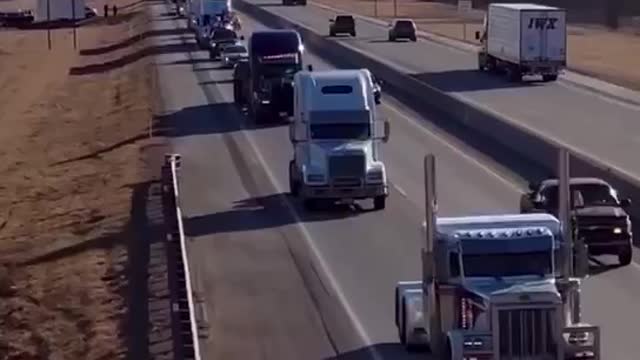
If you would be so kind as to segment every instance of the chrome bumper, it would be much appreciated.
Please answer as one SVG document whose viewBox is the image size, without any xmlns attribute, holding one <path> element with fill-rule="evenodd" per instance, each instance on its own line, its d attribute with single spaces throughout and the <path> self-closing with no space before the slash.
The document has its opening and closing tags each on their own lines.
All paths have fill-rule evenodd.
<svg viewBox="0 0 640 360">
<path fill-rule="evenodd" d="M 306 198 L 331 199 L 362 199 L 371 198 L 388 195 L 388 186 L 385 184 L 366 184 L 362 186 L 342 186 L 320 185 L 313 185 L 303 184 L 301 191 L 302 196 Z"/>
</svg>

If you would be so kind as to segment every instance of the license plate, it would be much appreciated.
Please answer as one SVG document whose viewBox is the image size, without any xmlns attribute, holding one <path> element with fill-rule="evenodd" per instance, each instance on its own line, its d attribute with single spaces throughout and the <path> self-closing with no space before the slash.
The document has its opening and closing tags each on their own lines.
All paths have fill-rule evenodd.
<svg viewBox="0 0 640 360">
<path fill-rule="evenodd" d="M 283 117 L 288 115 L 287 112 L 279 112 L 279 116 L 283 116 Z"/>
</svg>

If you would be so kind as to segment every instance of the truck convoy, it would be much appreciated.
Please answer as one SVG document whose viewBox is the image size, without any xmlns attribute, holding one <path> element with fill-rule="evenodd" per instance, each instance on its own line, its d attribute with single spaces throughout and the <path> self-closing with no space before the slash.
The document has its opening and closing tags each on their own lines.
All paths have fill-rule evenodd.
<svg viewBox="0 0 640 360">
<path fill-rule="evenodd" d="M 551 214 L 526 214 L 436 218 L 437 205 L 435 183 L 435 157 L 429 154 L 425 159 L 425 184 L 426 220 L 423 226 L 425 245 L 422 251 L 423 281 L 399 282 L 395 290 L 395 319 L 401 341 L 408 348 L 426 346 L 439 357 L 453 360 L 474 359 L 508 360 L 539 359 L 600 359 L 600 329 L 581 322 L 580 303 L 580 284 L 588 269 L 586 248 L 579 241 L 574 243 L 568 222 L 569 200 L 568 161 L 561 162 L 559 201 L 562 218 L 561 222 Z"/>
<path fill-rule="evenodd" d="M 238 63 L 234 72 L 234 101 L 241 106 L 247 106 L 250 119 L 257 123 L 287 118 L 293 114 L 293 76 L 302 69 L 303 44 L 299 33 L 294 30 L 267 30 L 253 32 L 248 43 L 248 61 Z"/>
<path fill-rule="evenodd" d="M 514 82 L 521 82 L 524 75 L 541 75 L 544 81 L 555 81 L 562 69 L 566 67 L 567 46 L 566 13 L 564 9 L 553 7 L 531 4 L 521 4 L 491 3 L 484 21 L 484 29 L 482 33 L 476 32 L 476 39 L 481 41 L 481 49 L 478 54 L 478 66 L 480 70 L 492 72 L 506 72 L 510 80 Z"/>
<path fill-rule="evenodd" d="M 294 82 L 295 96 L 293 121 L 290 125 L 290 140 L 293 146 L 293 157 L 289 165 L 289 181 L 291 194 L 295 197 L 302 199 L 305 207 L 312 210 L 319 200 L 332 201 L 348 201 L 372 198 L 376 210 L 384 209 L 388 192 L 387 177 L 385 167 L 380 155 L 379 140 L 388 141 L 389 135 L 389 123 L 381 120 L 377 111 L 372 76 L 366 68 L 357 70 L 303 71 L 296 73 Z M 384 124 L 384 133 L 380 135 L 379 124 Z"/>
<path fill-rule="evenodd" d="M 631 219 L 624 209 L 632 204 L 630 199 L 619 199 L 616 190 L 603 180 L 596 178 L 571 178 L 570 183 L 571 194 L 579 195 L 577 199 L 572 199 L 571 203 L 576 205 L 571 210 L 572 220 L 576 236 L 581 237 L 588 246 L 590 255 L 612 254 L 617 255 L 621 266 L 629 265 L 632 260 L 632 246 L 633 236 Z M 558 179 L 548 179 L 538 183 L 530 183 L 530 191 L 521 198 L 521 213 L 549 213 L 557 216 Z"/>
</svg>

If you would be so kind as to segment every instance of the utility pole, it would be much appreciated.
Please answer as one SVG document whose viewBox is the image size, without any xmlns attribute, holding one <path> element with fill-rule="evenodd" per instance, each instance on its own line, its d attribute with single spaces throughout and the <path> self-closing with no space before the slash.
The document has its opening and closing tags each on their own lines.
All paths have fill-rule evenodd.
<svg viewBox="0 0 640 360">
<path fill-rule="evenodd" d="M 73 33 L 73 40 L 74 50 L 77 49 L 77 27 L 76 10 L 75 6 L 76 4 L 75 0 L 71 0 L 72 9 Z"/>
<path fill-rule="evenodd" d="M 50 11 L 50 0 L 47 0 L 47 31 L 48 49 L 51 50 L 52 48 L 51 29 L 51 21 L 50 16 L 51 18 Z"/>
</svg>

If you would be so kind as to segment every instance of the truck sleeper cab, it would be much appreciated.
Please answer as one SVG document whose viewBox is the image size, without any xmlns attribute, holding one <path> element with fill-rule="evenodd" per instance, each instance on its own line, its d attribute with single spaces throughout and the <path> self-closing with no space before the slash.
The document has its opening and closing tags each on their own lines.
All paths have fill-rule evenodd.
<svg viewBox="0 0 640 360">
<path fill-rule="evenodd" d="M 294 148 L 294 155 L 289 167 L 290 190 L 293 196 L 301 198 L 307 208 L 313 208 L 316 201 L 321 199 L 331 201 L 373 199 L 375 210 L 385 209 L 388 188 L 385 167 L 380 158 L 379 140 L 386 142 L 389 137 L 389 125 L 387 121 L 381 121 L 377 112 L 371 73 L 365 69 L 358 70 L 339 70 L 315 72 L 303 71 L 295 75 L 294 90 L 294 112 L 293 121 L 290 126 L 290 139 Z M 380 124 L 384 124 L 384 129 L 378 129 Z"/>
<path fill-rule="evenodd" d="M 303 44 L 299 33 L 294 30 L 268 30 L 254 32 L 250 37 L 248 46 L 249 66 L 249 82 L 250 93 L 247 97 L 250 117 L 258 124 L 266 121 L 287 118 L 293 114 L 293 76 L 302 69 Z"/>
<path fill-rule="evenodd" d="M 559 221 L 549 214 L 528 214 L 524 215 L 501 215 L 446 218 L 438 218 L 434 249 L 437 285 L 419 281 L 398 283 L 395 291 L 396 323 L 401 341 L 408 348 L 429 345 L 431 329 L 427 328 L 433 312 L 429 292 L 435 288 L 440 298 L 442 332 L 447 359 L 455 360 L 471 358 L 488 359 L 569 359 L 580 353 L 591 354 L 587 359 L 599 357 L 599 329 L 586 324 L 574 324 L 567 320 L 567 310 L 563 302 L 564 295 L 557 286 L 554 254 L 558 251 L 562 234 Z"/>
</svg>

